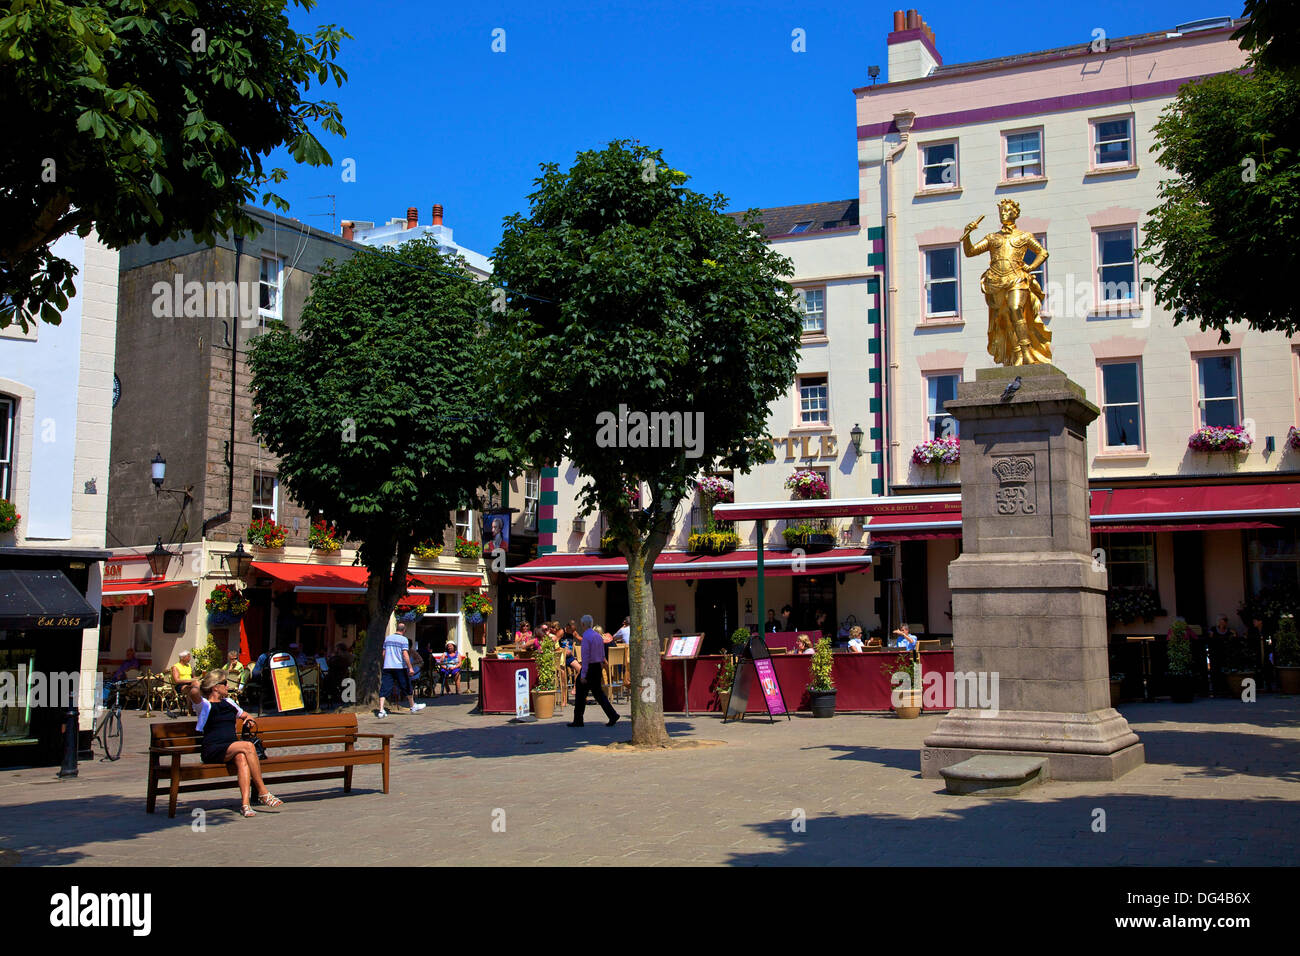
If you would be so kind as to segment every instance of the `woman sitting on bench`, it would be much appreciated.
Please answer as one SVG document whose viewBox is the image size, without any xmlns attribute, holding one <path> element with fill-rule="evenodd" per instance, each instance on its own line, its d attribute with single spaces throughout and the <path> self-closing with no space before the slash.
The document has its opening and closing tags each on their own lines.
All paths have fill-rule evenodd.
<svg viewBox="0 0 1300 956">
<path fill-rule="evenodd" d="M 250 799 L 250 782 L 258 790 L 258 802 L 270 808 L 278 808 L 284 803 L 269 792 L 262 779 L 260 764 L 254 744 L 250 741 L 237 739 L 236 724 L 240 717 L 246 718 L 245 726 L 257 726 L 236 703 L 228 699 L 228 683 L 223 671 L 213 670 L 204 677 L 201 684 L 202 699 L 197 706 L 198 720 L 195 730 L 202 735 L 202 762 L 207 763 L 223 763 L 234 766 L 241 797 L 240 816 L 247 818 L 255 816 Z"/>
</svg>

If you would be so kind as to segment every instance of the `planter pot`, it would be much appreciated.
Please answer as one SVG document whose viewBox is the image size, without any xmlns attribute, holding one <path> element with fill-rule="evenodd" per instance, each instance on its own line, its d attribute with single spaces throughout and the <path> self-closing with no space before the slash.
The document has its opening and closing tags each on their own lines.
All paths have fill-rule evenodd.
<svg viewBox="0 0 1300 956">
<path fill-rule="evenodd" d="M 1110 691 L 1110 702 L 1112 708 L 1117 708 L 1121 702 L 1121 695 L 1122 681 L 1112 679 L 1109 683 Z"/>
<path fill-rule="evenodd" d="M 922 709 L 922 692 L 918 690 L 909 690 L 907 691 L 895 691 L 893 695 L 894 709 L 897 717 L 901 719 L 915 719 L 919 717 Z"/>
<path fill-rule="evenodd" d="M 557 695 L 556 691 L 541 691 L 534 689 L 531 693 L 533 714 L 540 719 L 548 719 L 553 717 Z"/>
<path fill-rule="evenodd" d="M 482 614 L 477 611 L 466 616 L 467 623 L 474 625 L 481 624 L 484 619 Z"/>
<path fill-rule="evenodd" d="M 1240 698 L 1243 691 L 1243 682 L 1247 679 L 1255 680 L 1256 676 L 1254 672 L 1225 673 L 1226 680 L 1228 684 L 1230 692 L 1234 696 Z"/>
<path fill-rule="evenodd" d="M 1300 694 L 1300 666 L 1276 666 L 1277 680 L 1280 692 L 1285 694 L 1292 695 Z"/>
<path fill-rule="evenodd" d="M 730 690 L 719 692 L 720 712 L 725 715 L 729 706 Z"/>
<path fill-rule="evenodd" d="M 834 716 L 836 695 L 836 690 L 814 690 L 810 688 L 808 691 L 813 718 L 829 718 Z"/>
<path fill-rule="evenodd" d="M 1168 686 L 1172 701 L 1178 703 L 1191 703 L 1194 699 L 1197 680 L 1196 676 L 1191 674 L 1171 674 L 1167 676 Z"/>
</svg>

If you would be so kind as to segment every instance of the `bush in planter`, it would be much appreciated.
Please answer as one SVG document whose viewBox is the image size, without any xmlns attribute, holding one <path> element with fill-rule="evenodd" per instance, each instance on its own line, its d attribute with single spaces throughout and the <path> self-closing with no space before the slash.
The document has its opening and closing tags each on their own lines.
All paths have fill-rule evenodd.
<svg viewBox="0 0 1300 956">
<path fill-rule="evenodd" d="M 1171 694 L 1175 702 L 1189 702 L 1193 699 L 1196 676 L 1193 666 L 1193 655 L 1186 622 L 1180 619 L 1175 622 L 1168 632 L 1167 643 L 1167 672 L 1170 682 Z"/>
<path fill-rule="evenodd" d="M 196 676 L 224 666 L 225 658 L 217 644 L 213 635 L 209 632 L 206 642 L 203 647 L 194 651 L 192 655 L 192 671 Z"/>
<path fill-rule="evenodd" d="M 1238 607 L 1238 613 L 1243 623 L 1249 628 L 1256 616 L 1263 620 L 1267 629 L 1276 630 L 1283 616 L 1300 614 L 1300 591 L 1292 584 L 1275 584 L 1263 588 L 1255 595 L 1250 596 Z"/>
<path fill-rule="evenodd" d="M 554 692 L 557 688 L 557 666 L 558 644 L 553 637 L 548 637 L 538 645 L 535 655 L 535 661 L 537 677 L 536 692 Z"/>
<path fill-rule="evenodd" d="M 1106 613 L 1109 620 L 1126 624 L 1139 620 L 1150 621 L 1164 613 L 1160 606 L 1159 595 L 1154 589 L 1142 587 L 1138 588 L 1109 588 L 1106 597 Z"/>
<path fill-rule="evenodd" d="M 836 691 L 832 680 L 833 657 L 831 641 L 829 637 L 823 637 L 817 642 L 811 660 L 811 679 L 808 689 L 813 717 L 833 717 Z"/>
<path fill-rule="evenodd" d="M 12 502 L 6 499 L 0 499 L 0 533 L 8 533 L 15 530 L 21 518 L 21 516 Z"/>
<path fill-rule="evenodd" d="M 882 662 L 881 670 L 889 678 L 891 686 L 891 703 L 900 715 L 915 716 L 919 713 L 920 695 L 922 684 L 920 677 L 919 660 L 915 659 L 912 651 L 905 650 Z M 896 675 L 905 675 L 905 679 L 900 679 Z M 914 708 L 918 713 L 911 713 Z"/>
<path fill-rule="evenodd" d="M 1275 665 L 1281 667 L 1300 667 L 1300 637 L 1298 637 L 1294 616 L 1288 614 L 1281 617 L 1278 624 L 1274 660 Z"/>
</svg>

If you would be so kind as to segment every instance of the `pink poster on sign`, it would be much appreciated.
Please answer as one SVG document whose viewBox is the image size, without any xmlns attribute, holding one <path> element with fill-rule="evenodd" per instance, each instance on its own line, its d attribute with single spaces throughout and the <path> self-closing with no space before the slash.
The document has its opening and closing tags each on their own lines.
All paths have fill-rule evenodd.
<svg viewBox="0 0 1300 956">
<path fill-rule="evenodd" d="M 754 663 L 759 680 L 769 711 L 773 715 L 779 715 L 787 713 L 771 659 L 756 659 Z"/>
</svg>

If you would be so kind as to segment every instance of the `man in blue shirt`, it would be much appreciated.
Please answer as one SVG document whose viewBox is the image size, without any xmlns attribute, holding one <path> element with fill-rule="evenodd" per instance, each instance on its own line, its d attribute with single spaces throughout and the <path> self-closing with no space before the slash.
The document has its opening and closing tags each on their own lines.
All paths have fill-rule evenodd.
<svg viewBox="0 0 1300 956">
<path fill-rule="evenodd" d="M 612 726 L 621 718 L 610 703 L 603 689 L 603 666 L 606 659 L 604 639 L 593 628 L 594 621 L 591 615 L 584 615 L 581 620 L 584 631 L 581 642 L 581 667 L 576 689 L 576 699 L 574 705 L 574 721 L 567 726 L 582 728 L 588 689 L 607 717 L 607 726 Z"/>
<path fill-rule="evenodd" d="M 395 691 L 407 699 L 411 713 L 417 713 L 426 706 L 415 702 L 411 682 L 414 670 L 409 653 L 409 641 L 405 635 L 406 624 L 398 623 L 396 632 L 386 635 L 383 644 L 383 669 L 382 673 L 378 717 L 385 719 L 388 715 L 385 707 L 386 699 Z"/>
</svg>

